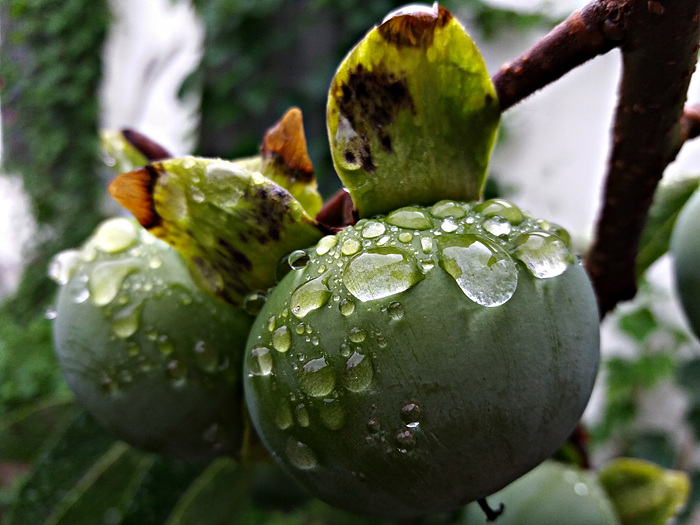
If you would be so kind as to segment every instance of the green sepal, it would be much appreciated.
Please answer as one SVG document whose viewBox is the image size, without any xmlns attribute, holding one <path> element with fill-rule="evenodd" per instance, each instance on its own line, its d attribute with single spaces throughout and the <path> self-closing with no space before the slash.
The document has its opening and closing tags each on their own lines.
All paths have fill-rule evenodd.
<svg viewBox="0 0 700 525">
<path fill-rule="evenodd" d="M 350 192 L 360 217 L 369 217 L 408 205 L 431 204 L 444 199 L 471 201 L 479 199 L 485 180 L 485 175 L 500 116 L 498 100 L 484 61 L 474 43 L 459 22 L 445 9 L 435 4 L 432 8 L 416 6 L 393 13 L 380 25 L 371 30 L 351 51 L 338 68 L 330 89 L 327 112 L 328 131 L 334 165 L 341 179 Z"/>
<path fill-rule="evenodd" d="M 677 218 L 683 208 L 690 198 L 700 185 L 700 175 L 667 182 L 662 182 L 657 189 L 641 236 L 639 250 L 636 260 L 636 276 L 640 278 L 649 267 L 669 250 L 671 235 Z"/>
<path fill-rule="evenodd" d="M 100 139 L 100 143 L 105 163 L 117 173 L 121 173 L 130 171 L 144 166 L 150 162 L 147 157 L 126 139 L 122 131 L 108 130 L 103 130 L 99 132 Z"/>
<path fill-rule="evenodd" d="M 264 291 L 276 283 L 276 267 L 282 257 L 292 251 L 313 245 L 326 233 L 289 192 L 257 171 L 246 169 L 245 164 L 213 159 L 187 157 L 167 160 L 121 175 L 110 185 L 110 192 L 123 206 L 132 211 L 141 224 L 153 234 L 175 247 L 185 259 L 197 283 L 206 291 L 235 305 L 242 305 L 246 296 L 256 290 Z"/>
<path fill-rule="evenodd" d="M 687 501 L 690 490 L 689 476 L 685 472 L 665 469 L 651 462 L 630 458 L 618 458 L 606 464 L 599 472 L 599 479 L 616 509 L 622 525 L 664 525 L 674 516 L 680 512 Z"/>
</svg>

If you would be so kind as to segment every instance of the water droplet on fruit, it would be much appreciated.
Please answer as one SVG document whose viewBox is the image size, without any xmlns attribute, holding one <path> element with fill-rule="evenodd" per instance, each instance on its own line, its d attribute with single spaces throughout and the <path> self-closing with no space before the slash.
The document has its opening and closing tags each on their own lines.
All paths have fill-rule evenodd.
<svg viewBox="0 0 700 525">
<path fill-rule="evenodd" d="M 195 345 L 193 349 L 193 355 L 195 364 L 202 370 L 208 373 L 212 373 L 217 370 L 219 358 L 216 347 L 204 341 L 200 340 Z"/>
<path fill-rule="evenodd" d="M 290 438 L 286 450 L 287 456 L 291 464 L 297 468 L 303 470 L 313 469 L 317 464 L 317 460 L 314 453 L 309 446 L 293 438 Z"/>
<path fill-rule="evenodd" d="M 277 411 L 275 419 L 276 424 L 281 430 L 285 430 L 293 425 L 293 421 L 291 409 L 289 403 L 284 399 L 280 404 Z"/>
<path fill-rule="evenodd" d="M 577 482 L 574 486 L 574 491 L 577 495 L 582 496 L 587 496 L 589 492 L 588 486 L 585 483 L 581 482 Z"/>
<path fill-rule="evenodd" d="M 332 430 L 337 430 L 342 428 L 345 423 L 345 411 L 340 401 L 336 399 L 324 399 L 321 403 L 319 410 L 319 413 L 321 421 L 326 427 Z"/>
<path fill-rule="evenodd" d="M 421 281 L 424 277 L 412 256 L 391 248 L 380 248 L 362 253 L 352 259 L 346 268 L 343 275 L 345 285 L 353 296 L 363 302 L 391 296 L 407 290 Z"/>
<path fill-rule="evenodd" d="M 125 218 L 114 218 L 103 222 L 98 228 L 92 240 L 96 248 L 103 252 L 112 254 L 122 252 L 135 244 L 138 240 L 138 231 L 133 222 Z"/>
<path fill-rule="evenodd" d="M 252 348 L 249 352 L 247 362 L 250 375 L 261 376 L 267 376 L 271 374 L 273 366 L 273 359 L 269 348 L 259 345 Z"/>
<path fill-rule="evenodd" d="M 103 306 L 109 303 L 115 298 L 121 287 L 125 278 L 130 274 L 136 272 L 139 268 L 139 262 L 135 259 L 125 259 L 121 260 L 100 262 L 91 269 L 88 280 L 88 285 L 91 301 L 98 306 Z"/>
<path fill-rule="evenodd" d="M 387 308 L 387 312 L 393 320 L 398 320 L 402 318 L 404 314 L 404 310 L 401 304 L 397 302 L 391 302 Z"/>
<path fill-rule="evenodd" d="M 362 343 L 366 338 L 367 334 L 365 330 L 361 328 L 355 327 L 350 330 L 348 338 L 351 342 L 356 343 Z"/>
<path fill-rule="evenodd" d="M 73 275 L 80 261 L 80 252 L 76 250 L 66 250 L 59 253 L 52 258 L 48 268 L 48 276 L 55 282 L 60 285 L 65 285 Z"/>
<path fill-rule="evenodd" d="M 407 402 L 401 407 L 400 414 L 401 419 L 408 428 L 414 428 L 418 426 L 422 417 L 422 410 L 420 406 L 415 402 Z"/>
<path fill-rule="evenodd" d="M 531 232 L 520 236 L 515 242 L 516 246 L 513 252 L 514 256 L 523 262 L 534 276 L 540 278 L 551 278 L 562 274 L 574 260 L 573 255 L 567 245 L 558 236 L 545 232 Z"/>
<path fill-rule="evenodd" d="M 154 257 L 150 259 L 148 264 L 150 269 L 157 269 L 161 267 L 162 265 L 162 261 L 160 258 Z"/>
<path fill-rule="evenodd" d="M 288 255 L 287 260 L 289 267 L 293 270 L 300 270 L 306 267 L 310 261 L 309 255 L 306 251 L 302 250 L 296 250 Z"/>
<path fill-rule="evenodd" d="M 173 342 L 165 335 L 159 335 L 156 340 L 156 345 L 158 349 L 161 354 L 167 356 L 173 354 L 175 348 Z"/>
<path fill-rule="evenodd" d="M 255 291 L 250 293 L 245 297 L 244 302 L 244 308 L 247 313 L 251 315 L 257 315 L 262 309 L 267 299 L 266 293 L 259 291 Z"/>
<path fill-rule="evenodd" d="M 448 217 L 461 218 L 466 215 L 466 211 L 454 201 L 441 201 L 432 206 L 431 213 L 434 217 L 443 219 Z"/>
<path fill-rule="evenodd" d="M 337 243 L 337 237 L 333 235 L 329 235 L 320 239 L 316 247 L 316 253 L 320 256 L 324 255 L 330 251 Z"/>
<path fill-rule="evenodd" d="M 494 307 L 505 303 L 511 298 L 517 286 L 518 273 L 515 263 L 503 249 L 482 237 L 469 234 L 446 239 L 439 243 L 440 253 L 440 264 L 455 280 L 465 295 L 478 304 L 489 307 Z"/>
<path fill-rule="evenodd" d="M 376 434 L 380 432 L 381 430 L 381 425 L 378 419 L 374 418 L 371 418 L 367 421 L 366 426 L 367 430 L 372 434 Z"/>
<path fill-rule="evenodd" d="M 375 221 L 369 221 L 363 227 L 361 235 L 363 238 L 370 239 L 378 237 L 386 232 L 386 228 L 383 223 Z"/>
<path fill-rule="evenodd" d="M 304 404 L 302 403 L 296 406 L 294 413 L 297 422 L 300 426 L 305 428 L 309 426 L 310 422 L 308 411 Z"/>
<path fill-rule="evenodd" d="M 323 397 L 331 393 L 335 386 L 335 375 L 333 369 L 329 366 L 324 357 L 309 360 L 299 371 L 299 384 L 301 389 L 307 394 L 314 397 Z"/>
<path fill-rule="evenodd" d="M 127 354 L 131 357 L 133 357 L 137 356 L 140 352 L 140 348 L 138 344 L 134 342 L 129 342 L 126 347 Z"/>
<path fill-rule="evenodd" d="M 143 304 L 142 302 L 134 302 L 136 303 L 129 304 L 115 313 L 111 320 L 111 325 L 114 332 L 118 337 L 124 339 L 134 334 L 138 328 Z"/>
<path fill-rule="evenodd" d="M 45 318 L 48 320 L 52 320 L 56 319 L 57 315 L 57 311 L 55 308 L 51 307 L 46 309 L 45 314 Z"/>
<path fill-rule="evenodd" d="M 358 252 L 362 248 L 361 243 L 357 240 L 353 238 L 349 238 L 344 241 L 341 246 L 341 252 L 347 256 L 352 255 Z"/>
<path fill-rule="evenodd" d="M 421 247 L 422 251 L 426 254 L 430 254 L 432 251 L 432 239 L 429 237 L 422 237 L 421 240 Z"/>
<path fill-rule="evenodd" d="M 459 226 L 458 225 L 454 219 L 450 217 L 449 217 L 442 221 L 442 222 L 440 226 L 441 230 L 447 233 L 451 233 L 457 230 Z"/>
<path fill-rule="evenodd" d="M 108 395 L 114 394 L 118 392 L 119 386 L 117 382 L 113 379 L 109 377 L 104 377 L 100 384 L 100 388 L 102 392 Z"/>
<path fill-rule="evenodd" d="M 395 439 L 398 446 L 399 452 L 405 453 L 409 451 L 414 449 L 416 442 L 414 431 L 410 428 L 404 428 L 397 431 L 395 435 Z"/>
<path fill-rule="evenodd" d="M 306 316 L 309 312 L 320 308 L 326 304 L 331 296 L 331 292 L 325 284 L 326 276 L 322 275 L 301 285 L 292 293 L 289 304 L 292 312 L 296 317 L 301 319 Z"/>
<path fill-rule="evenodd" d="M 511 224 L 508 220 L 503 217 L 499 216 L 495 216 L 487 219 L 483 221 L 482 226 L 484 230 L 491 234 L 495 236 L 504 236 L 510 234 L 512 228 Z"/>
<path fill-rule="evenodd" d="M 413 238 L 413 234 L 409 232 L 400 232 L 398 236 L 399 241 L 403 243 L 409 243 L 411 242 Z"/>
<path fill-rule="evenodd" d="M 355 304 L 352 300 L 346 299 L 342 299 L 339 304 L 339 309 L 342 315 L 347 316 L 351 315 L 355 309 Z"/>
<path fill-rule="evenodd" d="M 355 351 L 348 359 L 343 374 L 343 383 L 346 389 L 352 392 L 361 392 L 367 389 L 371 383 L 373 376 L 373 368 L 369 357 Z"/>
<path fill-rule="evenodd" d="M 291 335 L 287 327 L 288 326 L 283 325 L 275 330 L 272 336 L 272 344 L 275 349 L 280 352 L 286 352 L 289 350 L 291 342 Z"/>
<path fill-rule="evenodd" d="M 386 223 L 396 226 L 409 229 L 418 230 L 425 230 L 432 227 L 432 222 L 420 208 L 408 207 L 404 207 L 389 213 L 386 218 Z"/>
<path fill-rule="evenodd" d="M 514 204 L 509 201 L 502 199 L 490 199 L 475 206 L 474 211 L 480 214 L 485 218 L 500 216 L 506 219 L 513 225 L 519 225 L 525 218 L 522 211 Z"/>
<path fill-rule="evenodd" d="M 181 384 L 185 381 L 187 373 L 187 367 L 180 361 L 176 360 L 172 360 L 167 363 L 166 368 L 166 373 L 168 377 L 173 383 L 177 385 Z"/>
</svg>

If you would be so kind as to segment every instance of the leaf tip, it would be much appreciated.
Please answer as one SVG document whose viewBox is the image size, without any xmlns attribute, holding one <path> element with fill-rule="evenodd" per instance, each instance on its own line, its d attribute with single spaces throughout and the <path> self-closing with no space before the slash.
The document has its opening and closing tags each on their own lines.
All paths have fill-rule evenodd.
<svg viewBox="0 0 700 525">
<path fill-rule="evenodd" d="M 280 163 L 284 169 L 284 173 L 293 181 L 309 182 L 315 179 L 312 162 L 308 154 L 306 141 L 303 126 L 303 119 L 301 110 L 296 107 L 291 107 L 276 124 L 267 130 L 263 139 L 262 154 L 264 163 Z"/>
</svg>

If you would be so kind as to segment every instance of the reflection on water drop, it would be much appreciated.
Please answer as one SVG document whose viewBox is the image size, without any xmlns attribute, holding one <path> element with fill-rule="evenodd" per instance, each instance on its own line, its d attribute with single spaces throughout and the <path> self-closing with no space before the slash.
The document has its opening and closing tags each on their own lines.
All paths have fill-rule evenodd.
<svg viewBox="0 0 700 525">
<path fill-rule="evenodd" d="M 137 271 L 140 265 L 138 260 L 134 259 L 124 259 L 122 260 L 100 262 L 91 268 L 88 279 L 88 285 L 91 301 L 98 306 L 103 306 L 111 302 L 116 296 L 122 286 L 124 280 L 128 275 Z"/>
<path fill-rule="evenodd" d="M 125 218 L 114 218 L 103 222 L 98 228 L 92 239 L 96 248 L 105 253 L 118 253 L 127 249 L 137 243 L 138 239 L 138 231 L 133 222 Z"/>
<path fill-rule="evenodd" d="M 306 470 L 313 469 L 317 464 L 317 460 L 314 453 L 309 446 L 293 438 L 290 438 L 286 450 L 287 456 L 291 464 L 302 470 Z"/>
<path fill-rule="evenodd" d="M 485 218 L 500 216 L 506 219 L 513 225 L 519 225 L 525 218 L 521 210 L 513 203 L 504 199 L 490 199 L 475 206 L 474 211 L 480 214 Z"/>
<path fill-rule="evenodd" d="M 272 344 L 275 349 L 280 352 L 286 352 L 289 350 L 291 342 L 291 335 L 287 327 L 288 326 L 283 325 L 275 330 L 272 336 Z"/>
<path fill-rule="evenodd" d="M 321 421 L 326 427 L 332 430 L 337 430 L 342 428 L 345 423 L 345 411 L 339 399 L 324 399 L 321 403 L 319 410 L 319 413 Z"/>
<path fill-rule="evenodd" d="M 364 238 L 370 239 L 378 237 L 386 232 L 386 228 L 383 223 L 375 221 L 368 221 L 364 226 L 360 235 Z"/>
<path fill-rule="evenodd" d="M 449 217 L 442 221 L 442 222 L 440 226 L 441 230 L 447 233 L 451 233 L 456 231 L 457 230 L 459 226 L 458 225 L 454 219 L 450 217 Z"/>
<path fill-rule="evenodd" d="M 444 200 L 439 202 L 432 206 L 431 213 L 434 217 L 443 219 L 448 217 L 461 218 L 465 216 L 466 212 L 460 205 L 453 201 Z"/>
<path fill-rule="evenodd" d="M 348 338 L 351 342 L 356 343 L 362 343 L 366 338 L 367 334 L 365 330 L 361 328 L 355 327 L 350 330 Z"/>
<path fill-rule="evenodd" d="M 381 425 L 378 419 L 374 418 L 371 418 L 367 421 L 366 426 L 367 430 L 372 434 L 376 434 L 380 432 L 381 429 Z"/>
<path fill-rule="evenodd" d="M 540 278 L 551 278 L 562 274 L 574 260 L 573 254 L 565 243 L 556 235 L 546 232 L 531 232 L 520 236 L 515 242 L 516 247 L 513 252 L 514 256 L 523 262 L 534 276 Z"/>
<path fill-rule="evenodd" d="M 307 409 L 303 403 L 296 406 L 294 413 L 297 422 L 300 426 L 305 428 L 309 426 L 310 422 L 309 414 Z"/>
<path fill-rule="evenodd" d="M 343 375 L 343 384 L 348 391 L 355 392 L 361 392 L 367 389 L 371 383 L 373 376 L 373 368 L 369 357 L 355 352 L 348 358 Z"/>
<path fill-rule="evenodd" d="M 352 300 L 346 299 L 342 299 L 339 304 L 339 308 L 342 315 L 347 316 L 351 315 L 355 309 L 355 304 Z"/>
<path fill-rule="evenodd" d="M 335 386 L 335 375 L 333 369 L 329 366 L 324 357 L 313 359 L 307 362 L 299 371 L 299 384 L 301 389 L 307 394 L 314 397 L 323 397 L 331 393 Z"/>
<path fill-rule="evenodd" d="M 420 230 L 425 230 L 432 227 L 432 222 L 421 209 L 413 207 L 404 207 L 389 213 L 386 218 L 386 223 L 396 226 L 409 229 Z"/>
<path fill-rule="evenodd" d="M 363 302 L 391 296 L 407 290 L 421 281 L 424 277 L 412 256 L 391 248 L 381 248 L 361 253 L 350 261 L 343 274 L 344 283 L 352 295 Z"/>
<path fill-rule="evenodd" d="M 118 383 L 113 379 L 109 377 L 104 377 L 100 384 L 100 388 L 104 394 L 111 395 L 117 393 L 119 389 Z"/>
<path fill-rule="evenodd" d="M 337 243 L 337 237 L 333 235 L 329 235 L 320 239 L 316 247 L 316 253 L 320 256 L 324 255 L 330 251 Z"/>
<path fill-rule="evenodd" d="M 482 225 L 483 229 L 489 233 L 495 236 L 504 236 L 510 234 L 512 228 L 511 224 L 508 220 L 503 217 L 499 216 L 494 216 L 483 221 Z"/>
<path fill-rule="evenodd" d="M 156 345 L 158 349 L 161 354 L 167 356 L 173 354 L 175 348 L 173 342 L 165 335 L 161 335 L 156 338 Z"/>
<path fill-rule="evenodd" d="M 166 368 L 166 374 L 168 377 L 174 384 L 179 385 L 185 381 L 187 373 L 187 367 L 181 362 L 177 360 L 172 360 L 167 363 Z"/>
<path fill-rule="evenodd" d="M 244 308 L 247 313 L 251 315 L 257 315 L 262 309 L 267 299 L 266 293 L 259 291 L 255 291 L 250 293 L 245 297 L 244 302 Z"/>
<path fill-rule="evenodd" d="M 80 261 L 80 252 L 76 250 L 66 250 L 59 253 L 52 258 L 48 268 L 48 276 L 55 282 L 60 285 L 65 285 L 73 275 Z"/>
<path fill-rule="evenodd" d="M 395 439 L 398 446 L 399 452 L 405 453 L 415 448 L 416 440 L 414 432 L 411 428 L 404 428 L 397 431 L 395 435 Z"/>
<path fill-rule="evenodd" d="M 470 234 L 453 237 L 443 240 L 439 244 L 440 251 L 439 256 L 440 264 L 455 280 L 465 295 L 478 304 L 488 307 L 494 307 L 505 303 L 511 298 L 517 286 L 518 273 L 515 263 L 503 249 L 482 237 Z"/>
<path fill-rule="evenodd" d="M 289 403 L 284 399 L 280 404 L 277 411 L 275 419 L 276 424 L 281 430 L 285 430 L 293 425 L 293 419 L 291 409 Z"/>
<path fill-rule="evenodd" d="M 309 312 L 320 308 L 326 304 L 331 296 L 331 292 L 325 284 L 326 276 L 322 275 L 299 286 L 292 294 L 290 298 L 290 307 L 293 314 L 300 319 L 306 316 Z"/>
<path fill-rule="evenodd" d="M 342 254 L 347 256 L 352 255 L 358 252 L 362 248 L 361 243 L 357 240 L 353 238 L 349 238 L 344 241 L 341 246 L 341 250 Z"/>
<path fill-rule="evenodd" d="M 420 406 L 415 402 L 407 402 L 401 407 L 400 414 L 401 419 L 408 428 L 414 428 L 418 426 L 422 417 L 422 410 Z"/>
<path fill-rule="evenodd" d="M 193 349 L 193 355 L 195 364 L 202 370 L 208 373 L 212 373 L 216 371 L 218 367 L 219 356 L 215 346 L 200 340 L 195 345 Z"/>
<path fill-rule="evenodd" d="M 269 348 L 259 345 L 252 348 L 248 354 L 247 362 L 249 373 L 256 376 L 267 376 L 271 374 L 273 366 L 273 359 Z"/>
<path fill-rule="evenodd" d="M 307 252 L 303 250 L 294 250 L 287 258 L 287 262 L 289 266 L 292 270 L 300 270 L 306 267 L 310 260 L 309 256 Z"/>
<path fill-rule="evenodd" d="M 115 313 L 111 320 L 111 325 L 114 332 L 118 337 L 124 339 L 134 334 L 139 326 L 140 317 L 143 306 L 143 301 L 138 301 L 127 305 Z"/>
</svg>

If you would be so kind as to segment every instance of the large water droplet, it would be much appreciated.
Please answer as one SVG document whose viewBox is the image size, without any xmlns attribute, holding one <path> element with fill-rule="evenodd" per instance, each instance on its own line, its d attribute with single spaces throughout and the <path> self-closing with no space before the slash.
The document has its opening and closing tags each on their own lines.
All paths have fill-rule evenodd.
<svg viewBox="0 0 700 525">
<path fill-rule="evenodd" d="M 539 278 L 551 278 L 562 274 L 574 260 L 573 255 L 568 247 L 560 238 L 553 234 L 545 232 L 531 232 L 520 236 L 515 242 L 516 247 L 512 255 L 523 261 L 532 274 Z"/>
<path fill-rule="evenodd" d="M 179 385 L 185 381 L 186 377 L 188 371 L 186 365 L 180 361 L 176 360 L 172 360 L 167 363 L 166 368 L 166 374 L 168 377 L 174 384 Z"/>
<path fill-rule="evenodd" d="M 418 426 L 422 417 L 422 410 L 420 406 L 415 402 L 411 401 L 406 403 L 401 407 L 400 414 L 400 418 L 408 428 L 414 428 Z"/>
<path fill-rule="evenodd" d="M 370 239 L 378 237 L 386 232 L 386 227 L 383 223 L 375 221 L 368 221 L 364 226 L 360 235 L 364 238 Z"/>
<path fill-rule="evenodd" d="M 208 373 L 212 373 L 216 371 L 218 367 L 219 356 L 215 346 L 203 341 L 198 341 L 193 348 L 193 355 L 195 364 L 202 370 Z"/>
<path fill-rule="evenodd" d="M 325 284 L 326 276 L 322 275 L 299 286 L 292 294 L 290 300 L 290 308 L 293 314 L 298 318 L 304 318 L 309 312 L 320 308 L 326 304 L 331 296 L 331 292 Z"/>
<path fill-rule="evenodd" d="M 361 392 L 367 389 L 371 383 L 373 376 L 373 368 L 369 357 L 355 351 L 348 359 L 343 375 L 343 384 L 348 391 L 355 392 Z"/>
<path fill-rule="evenodd" d="M 348 338 L 351 342 L 359 344 L 366 340 L 367 333 L 363 328 L 355 327 L 350 330 Z"/>
<path fill-rule="evenodd" d="M 48 268 L 48 276 L 59 285 L 65 285 L 73 275 L 81 259 L 79 250 L 66 250 L 59 253 L 52 258 Z"/>
<path fill-rule="evenodd" d="M 339 304 L 339 309 L 342 315 L 347 316 L 351 315 L 355 309 L 355 304 L 352 300 L 348 299 L 342 299 Z"/>
<path fill-rule="evenodd" d="M 248 355 L 247 362 L 249 373 L 256 376 L 267 376 L 271 374 L 273 366 L 273 359 L 269 348 L 259 345 L 251 349 Z"/>
<path fill-rule="evenodd" d="M 350 261 L 343 274 L 344 282 L 347 288 L 353 296 L 363 302 L 391 296 L 407 290 L 422 280 L 424 276 L 418 267 L 414 258 L 398 250 L 390 248 L 378 248 L 360 254 Z"/>
<path fill-rule="evenodd" d="M 442 219 L 450 217 L 457 218 L 461 218 L 466 215 L 466 211 L 457 203 L 453 201 L 444 200 L 439 202 L 432 206 L 431 210 L 431 214 L 437 218 L 441 218 Z"/>
<path fill-rule="evenodd" d="M 302 269 L 306 267 L 310 261 L 309 255 L 306 251 L 302 250 L 294 250 L 287 258 L 287 262 L 289 266 L 292 270 L 298 270 Z"/>
<path fill-rule="evenodd" d="M 330 251 L 337 243 L 337 237 L 333 235 L 329 235 L 320 239 L 316 247 L 316 253 L 320 256 L 324 255 Z"/>
<path fill-rule="evenodd" d="M 503 249 L 482 237 L 470 234 L 447 238 L 439 242 L 440 253 L 439 257 L 441 266 L 453 277 L 465 295 L 478 304 L 489 307 L 494 307 L 505 303 L 511 298 L 517 286 L 518 273 L 515 263 Z"/>
<path fill-rule="evenodd" d="M 289 350 L 291 342 L 291 335 L 287 326 L 283 325 L 278 328 L 273 332 L 272 339 L 272 344 L 275 349 L 280 352 L 286 352 Z"/>
<path fill-rule="evenodd" d="M 412 207 L 404 207 L 390 213 L 386 218 L 386 223 L 399 227 L 417 230 L 425 230 L 432 227 L 432 222 L 425 213 L 425 212 L 418 208 Z"/>
<path fill-rule="evenodd" d="M 400 452 L 405 453 L 411 450 L 415 447 L 416 441 L 414 431 L 410 428 L 405 428 L 400 430 L 396 432 L 395 438 L 398 448 Z"/>
<path fill-rule="evenodd" d="M 525 218 L 521 210 L 516 205 L 509 201 L 502 199 L 490 199 L 475 206 L 474 211 L 482 215 L 482 217 L 487 218 L 498 216 L 504 217 L 507 220 L 513 225 L 519 225 Z"/>
<path fill-rule="evenodd" d="M 161 354 L 166 356 L 173 355 L 175 348 L 173 342 L 165 335 L 161 335 L 156 337 L 155 342 L 156 340 L 156 346 Z"/>
<path fill-rule="evenodd" d="M 366 427 L 369 433 L 374 434 L 378 434 L 381 430 L 381 424 L 379 420 L 375 418 L 371 418 L 366 422 Z"/>
<path fill-rule="evenodd" d="M 360 242 L 352 237 L 348 239 L 344 240 L 341 246 L 341 250 L 342 254 L 347 256 L 356 254 L 360 250 L 362 246 Z"/>
<path fill-rule="evenodd" d="M 345 423 L 345 411 L 339 399 L 325 399 L 320 403 L 319 413 L 321 421 L 326 427 L 332 430 L 337 430 L 342 428 Z"/>
<path fill-rule="evenodd" d="M 305 405 L 302 403 L 296 406 L 294 413 L 297 422 L 300 426 L 305 428 L 309 426 L 310 422 L 308 411 Z"/>
<path fill-rule="evenodd" d="M 115 298 L 121 287 L 125 278 L 130 274 L 136 272 L 139 268 L 139 262 L 135 259 L 125 259 L 121 260 L 100 262 L 91 269 L 88 279 L 88 288 L 90 293 L 90 297 L 93 303 L 98 306 L 103 306 L 109 303 Z"/>
<path fill-rule="evenodd" d="M 133 223 L 129 220 L 125 218 L 115 218 L 106 221 L 101 224 L 97 230 L 92 240 L 95 246 L 100 250 L 107 253 L 118 253 L 127 249 L 137 243 L 138 239 L 138 231 Z"/>
<path fill-rule="evenodd" d="M 495 236 L 504 236 L 510 234 L 512 227 L 510 222 L 506 218 L 499 216 L 494 216 L 483 221 L 482 226 L 484 230 L 491 234 Z"/>
<path fill-rule="evenodd" d="M 284 399 L 280 404 L 277 411 L 275 419 L 276 425 L 282 430 L 286 429 L 293 425 L 293 419 L 291 409 L 289 403 Z"/>
<path fill-rule="evenodd" d="M 314 453 L 309 446 L 293 438 L 290 438 L 286 450 L 288 459 L 292 465 L 302 470 L 306 470 L 313 469 L 317 464 L 317 460 Z"/>
<path fill-rule="evenodd" d="M 335 375 L 333 369 L 329 366 L 324 357 L 309 360 L 299 371 L 299 384 L 301 389 L 307 394 L 314 397 L 323 397 L 331 393 L 335 386 Z"/>
<path fill-rule="evenodd" d="M 397 302 L 391 302 L 387 308 L 387 312 L 393 320 L 400 320 L 404 314 L 404 310 L 401 304 Z"/>
<path fill-rule="evenodd" d="M 139 326 L 140 317 L 143 305 L 143 302 L 135 302 L 130 304 L 129 304 L 115 313 L 111 320 L 111 325 L 114 332 L 117 336 L 124 339 L 134 334 Z"/>
<path fill-rule="evenodd" d="M 250 293 L 245 297 L 244 302 L 244 308 L 247 313 L 251 315 L 257 315 L 262 309 L 267 299 L 266 293 L 259 291 L 255 291 Z"/>
</svg>

